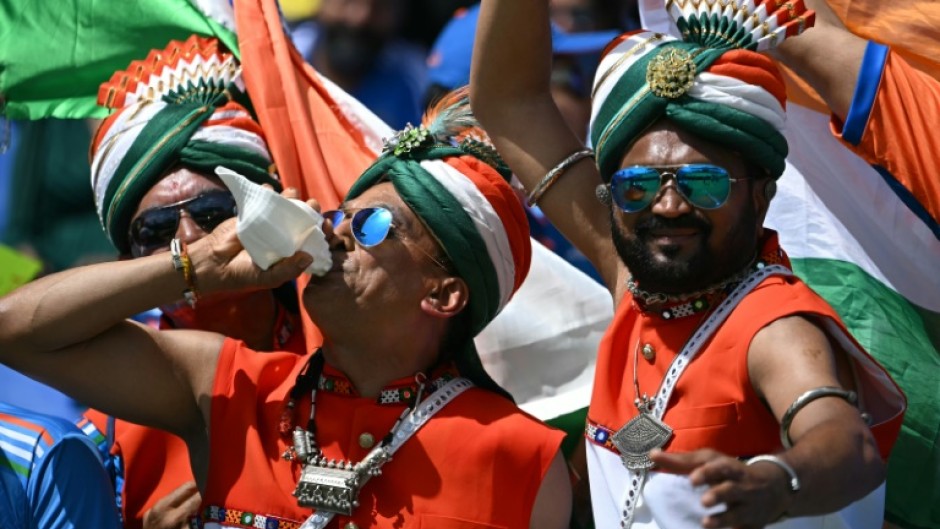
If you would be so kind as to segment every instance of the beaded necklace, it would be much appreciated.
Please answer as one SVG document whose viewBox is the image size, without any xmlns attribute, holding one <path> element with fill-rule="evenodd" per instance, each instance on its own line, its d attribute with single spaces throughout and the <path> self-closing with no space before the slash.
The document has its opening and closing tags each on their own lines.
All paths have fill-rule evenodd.
<svg viewBox="0 0 940 529">
<path fill-rule="evenodd" d="M 415 410 L 420 403 L 427 384 L 427 375 L 419 372 L 415 377 L 417 389 L 400 416 L 378 446 L 357 463 L 348 460 L 327 458 L 317 445 L 315 416 L 317 391 L 323 384 L 324 358 L 322 352 L 316 351 L 298 376 L 290 394 L 280 421 L 279 430 L 282 436 L 290 436 L 293 444 L 281 455 L 285 460 L 301 462 L 303 468 L 299 482 L 293 494 L 297 498 L 299 506 L 312 508 L 319 512 L 350 515 L 359 504 L 358 497 L 360 489 L 368 479 L 381 474 L 381 468 L 391 457 L 390 446 L 395 436 L 399 435 L 406 420 Z M 309 391 L 311 400 L 310 411 L 306 427 L 294 426 L 294 417 L 297 400 Z M 443 376 L 431 383 L 438 388 Z"/>
</svg>

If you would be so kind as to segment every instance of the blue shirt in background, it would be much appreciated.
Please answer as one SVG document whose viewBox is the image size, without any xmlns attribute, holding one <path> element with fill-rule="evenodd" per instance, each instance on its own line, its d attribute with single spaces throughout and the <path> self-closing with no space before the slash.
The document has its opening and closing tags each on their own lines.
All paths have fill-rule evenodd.
<svg viewBox="0 0 940 529">
<path fill-rule="evenodd" d="M 74 529 L 84 528 L 120 529 L 109 478 L 102 464 L 94 444 L 73 424 L 62 419 L 29 412 L 0 402 L 0 526 L 4 529 Z"/>
</svg>

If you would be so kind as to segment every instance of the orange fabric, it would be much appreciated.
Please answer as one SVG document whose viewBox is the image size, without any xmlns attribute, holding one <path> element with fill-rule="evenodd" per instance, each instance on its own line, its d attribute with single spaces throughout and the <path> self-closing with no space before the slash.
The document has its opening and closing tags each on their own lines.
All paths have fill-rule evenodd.
<svg viewBox="0 0 940 529">
<path fill-rule="evenodd" d="M 335 209 L 357 177 L 373 162 L 377 155 L 367 147 L 361 135 L 345 118 L 311 66 L 305 62 L 284 34 L 275 0 L 235 0 L 235 10 L 244 81 L 260 123 L 263 128 L 282 183 L 286 187 L 297 188 L 302 199 L 317 198 L 323 210 Z M 307 350 L 313 350 L 322 343 L 322 335 L 303 310 L 304 334 L 307 338 Z M 300 298 L 310 279 L 306 275 L 297 279 Z"/>
<path fill-rule="evenodd" d="M 122 494 L 122 512 L 125 529 L 139 529 L 143 527 L 143 515 L 152 508 L 155 503 L 185 483 L 194 480 L 186 444 L 179 438 L 167 432 L 117 420 L 115 424 L 115 441 L 110 453 L 123 457 L 125 484 Z M 85 415 L 101 433 L 107 432 L 107 415 L 95 410 L 87 410 Z"/>
<path fill-rule="evenodd" d="M 468 156 L 448 157 L 444 161 L 469 179 L 486 198 L 503 223 L 515 264 L 514 287 L 513 292 L 517 291 L 526 277 L 530 267 L 531 257 L 531 248 L 528 222 L 524 210 L 518 197 L 509 185 L 497 185 L 496 181 L 506 183 L 502 176 L 488 164 L 472 156 Z"/>
<path fill-rule="evenodd" d="M 797 278 L 769 277 L 744 298 L 689 365 L 678 381 L 662 420 L 674 430 L 674 435 L 664 448 L 668 452 L 683 452 L 703 448 L 711 448 L 738 457 L 782 451 L 778 422 L 752 388 L 747 369 L 747 353 L 753 336 L 769 323 L 789 315 L 800 314 L 833 320 L 847 333 L 832 308 Z M 655 394 L 674 358 L 704 319 L 694 316 L 671 320 L 637 310 L 629 298 L 621 302 L 612 322 L 600 345 L 593 393 L 588 416 L 590 420 L 614 431 L 637 415 L 633 382 L 633 358 L 643 343 L 652 345 L 656 351 L 653 362 L 637 357 L 637 376 L 641 393 Z M 873 428 L 882 456 L 887 458 L 899 431 L 903 413 L 890 422 Z M 776 244 L 775 237 L 769 243 Z"/>
<path fill-rule="evenodd" d="M 143 515 L 153 507 L 155 503 L 185 483 L 194 480 L 187 446 L 180 438 L 165 431 L 117 419 L 114 425 L 114 442 L 110 452 L 123 460 L 124 486 L 122 492 L 122 513 L 125 529 L 143 529 Z M 283 346 L 283 350 L 295 355 L 304 355 L 306 345 L 301 332 L 293 332 Z M 107 435 L 107 414 L 89 408 L 84 414 L 102 434 Z M 162 324 L 160 328 L 168 328 Z"/>
<path fill-rule="evenodd" d="M 915 68 L 935 78 L 940 79 L 940 3 L 935 0 L 913 0 L 905 2 L 887 2 L 883 0 L 826 0 L 832 9 L 852 32 L 865 38 L 889 45 Z M 787 83 L 790 102 L 828 114 L 828 109 L 821 99 L 811 88 L 788 69 L 780 65 Z"/>
<path fill-rule="evenodd" d="M 731 77 L 753 85 L 761 86 L 776 98 L 784 109 L 786 105 L 786 93 L 782 75 L 772 60 L 765 56 L 746 50 L 737 49 L 726 52 L 705 70 L 711 73 Z"/>
<path fill-rule="evenodd" d="M 472 387 L 444 408 L 398 450 L 379 476 L 365 485 L 360 496 L 361 505 L 351 518 L 340 516 L 329 527 L 343 527 L 352 520 L 361 528 L 424 527 L 527 527 L 536 492 L 564 436 L 517 409 L 510 401 L 486 391 Z M 280 459 L 289 442 L 277 430 L 289 391 L 308 358 L 276 353 L 257 355 L 239 341 L 227 340 L 221 352 L 213 392 L 209 481 L 203 503 L 303 522 L 312 510 L 298 507 L 292 494 L 300 473 L 300 464 Z M 327 457 L 360 460 L 368 451 L 359 445 L 359 435 L 368 431 L 379 443 L 401 414 L 404 405 L 377 405 L 375 400 L 318 391 L 316 405 L 317 441 Z M 295 417 L 304 426 L 310 407 L 309 395 L 299 400 Z"/>
<path fill-rule="evenodd" d="M 940 82 L 913 68 L 902 58 L 892 51 L 888 54 L 878 91 L 859 145 L 854 146 L 842 141 L 845 145 L 869 163 L 883 167 L 899 182 L 912 193 L 933 219 L 940 221 L 940 179 L 938 173 L 937 155 L 940 151 L 940 136 L 934 132 L 940 120 Z M 833 132 L 841 139 L 842 125 L 833 117 Z"/>
</svg>

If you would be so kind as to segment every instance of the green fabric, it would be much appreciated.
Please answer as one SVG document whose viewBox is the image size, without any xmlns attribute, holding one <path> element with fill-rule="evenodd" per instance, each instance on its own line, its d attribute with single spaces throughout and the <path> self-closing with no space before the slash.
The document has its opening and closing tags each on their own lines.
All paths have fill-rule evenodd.
<svg viewBox="0 0 940 529">
<path fill-rule="evenodd" d="M 890 457 L 888 466 L 886 512 L 887 519 L 903 527 L 917 528 L 940 527 L 940 382 L 940 348 L 936 336 L 940 315 L 914 305 L 854 264 L 836 260 L 803 258 L 792 260 L 794 272 L 833 306 L 857 340 L 883 365 L 906 394 L 908 405 L 901 432 Z"/>
<path fill-rule="evenodd" d="M 29 247 L 42 261 L 47 271 L 52 272 L 95 261 L 112 260 L 115 254 L 114 249 L 103 231 L 95 209 L 88 160 L 88 150 L 93 125 L 83 120 L 48 120 L 17 122 L 15 132 L 18 139 L 13 157 L 8 223 L 0 240 L 13 247 Z"/>
<path fill-rule="evenodd" d="M 12 119 L 105 117 L 108 111 L 95 105 L 99 85 L 111 78 L 112 74 L 127 67 L 131 61 L 145 58 L 151 49 L 163 49 L 171 39 L 184 40 L 193 34 L 216 37 L 238 56 L 236 35 L 205 16 L 188 0 L 131 1 L 125 0 L 0 0 L 0 93 L 7 103 L 1 112 Z"/>
<path fill-rule="evenodd" d="M 16 251 L 4 245 L 0 245 L 0 296 L 4 295 L 12 291 L 16 288 L 32 280 L 39 272 L 42 268 L 41 262 Z"/>
<path fill-rule="evenodd" d="M 686 94 L 674 99 L 660 97 L 649 91 L 646 79 L 647 65 L 660 53 L 673 47 L 692 53 L 702 48 L 697 44 L 679 41 L 664 44 L 637 61 L 618 79 L 609 96 L 602 102 L 591 131 L 592 144 L 595 145 L 597 163 L 603 180 L 607 183 L 615 171 L 619 169 L 622 158 L 631 145 L 652 125 L 660 119 L 667 118 L 681 128 L 740 153 L 749 161 L 765 169 L 776 178 L 783 173 L 788 148 L 785 138 L 773 127 L 757 117 L 723 105 L 696 100 Z M 723 49 L 706 49 L 693 58 L 698 73 L 704 71 L 727 50 Z M 630 108 L 625 114 L 620 114 L 623 108 Z"/>
<path fill-rule="evenodd" d="M 121 253 L 127 254 L 130 250 L 127 238 L 129 225 L 142 198 L 167 172 L 177 166 L 182 166 L 205 175 L 214 175 L 215 166 L 222 165 L 240 173 L 256 183 L 267 183 L 280 190 L 280 185 L 268 172 L 270 162 L 257 154 L 227 145 L 204 141 L 191 141 L 191 137 L 212 114 L 215 108 L 212 104 L 197 103 L 169 104 L 148 121 L 118 166 L 107 188 L 103 204 L 105 223 L 109 238 Z"/>
<path fill-rule="evenodd" d="M 572 455 L 579 444 L 583 444 L 585 440 L 584 436 L 586 420 L 587 420 L 588 407 L 584 407 L 568 413 L 545 420 L 546 424 L 563 431 L 565 434 L 561 447 L 566 460 L 570 460 Z"/>
<path fill-rule="evenodd" d="M 440 244 L 461 278 L 468 284 L 470 295 L 467 309 L 470 315 L 467 332 L 460 343 L 453 345 L 459 349 L 455 357 L 459 372 L 479 386 L 511 398 L 509 394 L 495 383 L 483 368 L 472 339 L 495 317 L 500 308 L 497 274 L 483 240 L 477 232 L 472 220 L 459 202 L 429 173 L 420 166 L 420 161 L 442 159 L 448 156 L 459 156 L 467 153 L 454 147 L 437 146 L 413 151 L 397 157 L 387 154 L 381 157 L 361 175 L 349 190 L 346 199 L 353 199 L 382 181 L 390 181 L 404 201 L 424 223 Z"/>
</svg>

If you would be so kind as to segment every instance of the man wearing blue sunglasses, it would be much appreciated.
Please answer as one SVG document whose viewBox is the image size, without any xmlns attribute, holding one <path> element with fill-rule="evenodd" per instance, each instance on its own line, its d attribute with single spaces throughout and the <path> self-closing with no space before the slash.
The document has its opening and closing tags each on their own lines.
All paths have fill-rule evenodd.
<svg viewBox="0 0 940 529">
<path fill-rule="evenodd" d="M 585 436 L 593 514 L 597 527 L 691 528 L 762 527 L 786 517 L 797 517 L 787 527 L 882 527 L 885 461 L 896 438 L 906 404 L 900 389 L 851 337 L 834 310 L 792 274 L 775 233 L 761 226 L 785 164 L 785 86 L 773 62 L 759 53 L 812 25 L 813 15 L 798 2 L 665 2 L 683 39 L 643 30 L 622 35 L 608 45 L 596 76 L 592 96 L 591 151 L 585 150 L 565 127 L 548 94 L 548 11 L 545 0 L 484 0 L 480 18 L 471 84 L 475 111 L 517 175 L 556 226 L 595 264 L 613 296 L 617 312 L 600 347 Z M 581 161 L 594 154 L 597 166 Z"/>
<path fill-rule="evenodd" d="M 324 337 L 320 350 L 305 356 L 277 352 L 260 355 L 243 342 L 210 332 L 154 330 L 122 320 L 141 308 L 200 293 L 267 288 L 297 276 L 312 263 L 311 256 L 300 252 L 263 271 L 253 264 L 237 239 L 235 220 L 224 221 L 208 236 L 185 247 L 175 238 L 170 251 L 123 262 L 96 265 L 41 279 L 0 300 L 0 360 L 70 391 L 73 395 L 113 413 L 174 432 L 187 442 L 203 500 L 196 525 L 212 527 L 459 527 L 567 528 L 571 501 L 569 478 L 560 446 L 563 435 L 520 411 L 484 370 L 472 339 L 508 304 L 528 273 L 531 251 L 523 207 L 508 182 L 510 174 L 473 122 L 466 93 L 445 99 L 422 127 L 407 129 L 388 141 L 384 154 L 355 181 L 339 211 L 326 213 L 324 226 L 333 265 L 322 277 L 312 277 L 302 303 Z M 110 381 L 106 388 L 86 376 L 92 372 Z"/>
</svg>

